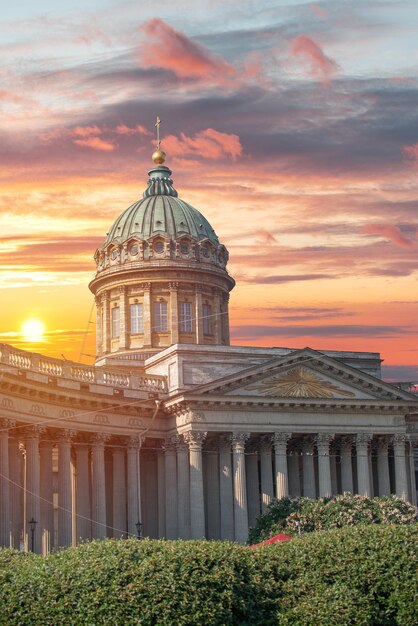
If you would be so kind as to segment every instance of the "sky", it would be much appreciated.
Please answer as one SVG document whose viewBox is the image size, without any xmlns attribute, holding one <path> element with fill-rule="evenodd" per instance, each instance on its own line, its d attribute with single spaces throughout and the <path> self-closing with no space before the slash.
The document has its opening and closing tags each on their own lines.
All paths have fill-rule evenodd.
<svg viewBox="0 0 418 626">
<path fill-rule="evenodd" d="M 87 286 L 96 271 L 92 255 L 119 214 L 143 195 L 155 140 L 155 118 L 160 115 L 162 144 L 179 196 L 204 214 L 230 252 L 229 273 L 238 281 L 230 300 L 232 344 L 381 352 L 385 380 L 418 381 L 418 106 L 418 5 L 415 0 L 328 0 L 313 3 L 294 0 L 189 0 L 150 2 L 103 0 L 20 0 L 3 8 L 0 32 L 0 342 L 50 355 L 91 363 L 94 352 L 94 300 Z M 28 325 L 31 319 L 43 323 L 44 330 Z"/>
</svg>

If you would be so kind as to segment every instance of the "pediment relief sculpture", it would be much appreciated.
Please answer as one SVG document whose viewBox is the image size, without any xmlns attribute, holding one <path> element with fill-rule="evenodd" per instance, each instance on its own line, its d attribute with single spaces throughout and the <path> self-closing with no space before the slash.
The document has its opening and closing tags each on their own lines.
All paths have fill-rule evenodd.
<svg viewBox="0 0 418 626">
<path fill-rule="evenodd" d="M 246 390 L 261 392 L 263 395 L 275 397 L 322 398 L 330 398 L 338 396 L 350 397 L 354 397 L 354 393 L 341 389 L 329 381 L 321 378 L 311 370 L 303 367 L 296 367 L 283 374 L 278 375 L 250 386 L 245 387 Z"/>
</svg>

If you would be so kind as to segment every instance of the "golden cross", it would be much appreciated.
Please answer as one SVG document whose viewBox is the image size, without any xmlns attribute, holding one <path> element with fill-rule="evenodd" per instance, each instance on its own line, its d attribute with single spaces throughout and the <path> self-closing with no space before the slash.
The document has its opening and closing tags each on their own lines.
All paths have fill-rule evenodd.
<svg viewBox="0 0 418 626">
<path fill-rule="evenodd" d="M 160 150 L 160 127 L 161 121 L 158 115 L 157 117 L 155 125 L 155 126 L 157 130 L 157 150 Z"/>
</svg>

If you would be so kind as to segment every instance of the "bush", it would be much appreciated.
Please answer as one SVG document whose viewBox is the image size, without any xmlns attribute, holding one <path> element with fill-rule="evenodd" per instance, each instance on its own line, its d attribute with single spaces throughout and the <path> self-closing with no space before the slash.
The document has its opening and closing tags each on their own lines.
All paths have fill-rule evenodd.
<svg viewBox="0 0 418 626">
<path fill-rule="evenodd" d="M 250 529 L 249 544 L 257 543 L 269 538 L 280 532 L 295 536 L 300 533 L 306 534 L 315 531 L 342 527 L 348 525 L 381 523 L 386 524 L 410 524 L 416 522 L 416 512 L 415 507 L 401 499 L 394 496 L 369 498 L 364 496 L 346 493 L 330 498 L 311 499 L 304 497 L 292 499 L 287 497 L 274 501 L 270 504 L 266 513 L 258 517 L 254 528 Z"/>
<path fill-rule="evenodd" d="M 45 558 L 37 555 L 21 555 L 12 551 L 0 551 L 0 623 L 8 626 L 109 625 L 115 626 L 146 625 L 204 625 L 355 626 L 360 625 L 412 626 L 416 623 L 415 596 L 418 581 L 416 553 L 418 526 L 376 526 L 351 527 L 316 533 L 284 543 L 252 549 L 225 542 L 108 540 L 91 542 L 74 549 L 64 549 Z"/>
</svg>

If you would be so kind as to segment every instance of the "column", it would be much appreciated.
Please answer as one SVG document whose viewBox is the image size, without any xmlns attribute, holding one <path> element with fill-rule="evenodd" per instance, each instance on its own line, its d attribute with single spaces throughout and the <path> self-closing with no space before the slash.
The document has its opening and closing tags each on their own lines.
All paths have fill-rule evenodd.
<svg viewBox="0 0 418 626">
<path fill-rule="evenodd" d="M 352 456 L 353 438 L 350 434 L 346 436 L 341 437 L 340 442 L 341 471 L 341 487 L 342 493 L 348 492 L 353 494 L 354 490 L 353 479 Z"/>
<path fill-rule="evenodd" d="M 292 441 L 291 447 L 288 458 L 288 473 L 289 493 L 291 497 L 300 497 L 302 492 L 301 487 L 300 465 L 301 449 L 300 441 L 301 440 L 297 439 Z"/>
<path fill-rule="evenodd" d="M 371 478 L 369 468 L 369 459 L 368 455 L 369 451 L 369 445 L 373 435 L 366 433 L 360 433 L 356 435 L 357 470 L 358 484 L 358 493 L 369 497 L 371 493 Z"/>
<path fill-rule="evenodd" d="M 125 468 L 125 450 L 121 447 L 116 447 L 112 449 L 113 465 L 112 487 L 113 513 L 113 538 L 127 538 L 127 504 L 126 491 Z"/>
<path fill-rule="evenodd" d="M 39 435 L 44 431 L 37 427 L 32 427 L 27 430 L 26 441 L 26 507 L 25 524 L 26 534 L 25 543 L 28 549 L 37 553 L 41 552 L 40 531 L 40 469 L 39 446 Z"/>
<path fill-rule="evenodd" d="M 103 351 L 106 353 L 110 352 L 111 331 L 110 312 L 110 303 L 109 292 L 105 291 L 102 295 L 103 319 L 102 337 L 102 341 Z"/>
<path fill-rule="evenodd" d="M 22 452 L 19 446 L 19 438 L 14 434 L 9 437 L 9 475 L 11 480 L 9 489 L 10 491 L 10 546 L 19 550 L 21 546 L 21 542 L 23 523 L 22 515 L 23 511 L 23 486 L 22 482 L 23 474 L 22 468 L 23 464 L 23 459 Z"/>
<path fill-rule="evenodd" d="M 139 482 L 140 476 L 140 470 L 138 466 L 138 452 L 141 448 L 142 442 L 142 438 L 133 436 L 129 440 L 127 448 L 127 519 L 128 535 L 136 538 L 138 533 L 136 523 L 142 523 L 140 513 L 140 486 Z"/>
<path fill-rule="evenodd" d="M 166 520 L 165 524 L 166 528 L 166 539 L 177 539 L 177 472 L 176 455 L 175 440 L 172 439 L 167 441 L 164 447 L 165 451 L 165 492 L 166 496 L 165 503 Z"/>
<path fill-rule="evenodd" d="M 230 345 L 230 341 L 229 318 L 229 304 L 230 294 L 222 292 L 223 310 L 222 318 L 223 332 L 223 341 L 224 345 Z"/>
<path fill-rule="evenodd" d="M 203 480 L 202 445 L 208 433 L 195 431 L 190 431 L 185 434 L 185 439 L 188 443 L 189 447 L 190 473 L 190 493 L 191 515 L 191 539 L 205 539 L 205 516 L 204 499 Z"/>
<path fill-rule="evenodd" d="M 316 498 L 315 473 L 314 466 L 314 445 L 313 440 L 309 437 L 303 439 L 302 446 L 303 474 L 303 496 L 314 499 Z"/>
<path fill-rule="evenodd" d="M 170 298 L 170 319 L 171 341 L 172 344 L 176 344 L 179 343 L 179 325 L 178 302 L 178 282 L 169 282 Z"/>
<path fill-rule="evenodd" d="M 71 431 L 63 431 L 58 442 L 58 547 L 67 547 L 72 545 L 72 500 L 71 477 Z"/>
<path fill-rule="evenodd" d="M 388 455 L 389 440 L 387 436 L 381 436 L 377 438 L 377 463 L 378 485 L 378 495 L 383 496 L 390 495 L 391 491 Z"/>
<path fill-rule="evenodd" d="M 219 289 L 214 289 L 213 305 L 214 323 L 214 338 L 215 344 L 222 344 L 222 330 L 221 307 L 221 293 Z"/>
<path fill-rule="evenodd" d="M 220 540 L 220 515 L 219 492 L 219 452 L 217 438 L 205 446 L 206 476 L 206 494 L 207 534 L 208 540 Z"/>
<path fill-rule="evenodd" d="M 407 500 L 408 498 L 408 484 L 406 468 L 406 458 L 405 451 L 406 435 L 402 434 L 395 434 L 393 438 L 394 457 L 395 465 L 395 489 L 397 497 Z"/>
<path fill-rule="evenodd" d="M 75 445 L 76 461 L 76 535 L 77 540 L 85 541 L 91 539 L 91 497 L 90 493 L 91 481 L 91 476 L 89 459 L 90 445 L 78 443 Z"/>
<path fill-rule="evenodd" d="M 158 538 L 161 539 L 166 536 L 165 523 L 165 463 L 164 454 L 163 450 L 159 450 L 157 454 L 157 470 L 158 492 Z"/>
<path fill-rule="evenodd" d="M 276 498 L 279 499 L 289 495 L 289 483 L 287 461 L 287 443 L 291 437 L 291 433 L 284 433 L 278 432 L 273 435 L 275 458 L 275 470 L 276 492 Z"/>
<path fill-rule="evenodd" d="M 337 455 L 335 437 L 330 445 L 329 453 L 330 459 L 331 481 L 331 492 L 333 496 L 338 495 L 337 467 Z"/>
<path fill-rule="evenodd" d="M 235 541 L 244 544 L 248 538 L 248 519 L 246 489 L 245 460 L 245 442 L 249 437 L 249 433 L 237 432 L 232 434 L 233 465 L 234 487 L 234 527 Z"/>
<path fill-rule="evenodd" d="M 52 458 L 52 442 L 48 441 L 41 441 L 40 446 L 40 493 L 41 497 L 40 506 L 40 527 L 42 552 L 45 556 L 54 548 L 54 520 L 53 497 L 53 481 Z"/>
<path fill-rule="evenodd" d="M 260 467 L 261 489 L 261 502 L 262 514 L 266 511 L 268 506 L 274 497 L 272 460 L 272 447 L 271 443 L 272 439 L 270 435 L 268 435 L 261 437 L 259 447 L 260 445 Z"/>
<path fill-rule="evenodd" d="M 247 452 L 245 456 L 246 467 L 247 487 L 248 522 L 250 527 L 254 527 L 257 519 L 261 512 L 260 503 L 259 477 L 258 466 L 258 451 L 252 447 Z"/>
<path fill-rule="evenodd" d="M 331 497 L 332 493 L 331 472 L 330 459 L 329 452 L 330 444 L 334 436 L 334 435 L 326 433 L 319 433 L 316 437 L 316 442 L 318 454 L 318 466 L 319 488 L 319 497 Z"/>
<path fill-rule="evenodd" d="M 102 345 L 103 339 L 102 315 L 102 309 L 101 300 L 100 296 L 96 295 L 95 299 L 96 309 L 96 354 L 98 355 L 102 353 L 103 349 Z"/>
<path fill-rule="evenodd" d="M 0 547 L 10 547 L 10 520 L 9 499 L 10 493 L 9 484 L 9 428 L 13 426 L 11 421 L 4 419 L 0 419 Z"/>
<path fill-rule="evenodd" d="M 203 337 L 203 318 L 202 293 L 200 285 L 196 285 L 195 290 L 195 313 L 196 325 L 195 329 L 196 335 L 196 344 L 204 344 Z"/>
<path fill-rule="evenodd" d="M 233 488 L 231 454 L 231 440 L 229 435 L 219 437 L 219 464 L 220 486 L 220 506 L 221 528 L 221 540 L 233 541 L 234 537 Z"/>
<path fill-rule="evenodd" d="M 151 299 L 151 283 L 147 282 L 142 285 L 144 290 L 143 295 L 143 329 L 144 333 L 143 337 L 144 343 L 144 347 L 151 347 L 152 343 L 152 339 L 151 335 L 152 331 L 152 322 Z"/>
<path fill-rule="evenodd" d="M 177 509 L 178 539 L 189 539 L 191 531 L 190 510 L 190 486 L 189 463 L 189 448 L 182 435 L 176 438 L 177 466 L 177 482 L 178 504 Z"/>
<path fill-rule="evenodd" d="M 107 522 L 106 521 L 106 502 L 105 471 L 104 445 L 108 436 L 101 434 L 97 434 L 94 439 L 92 445 L 92 535 L 93 539 L 102 539 L 106 537 Z"/>
<path fill-rule="evenodd" d="M 122 284 L 119 288 L 119 295 L 120 321 L 119 344 L 119 349 L 122 350 L 126 349 L 127 345 L 127 335 L 129 327 L 129 322 L 127 313 L 126 300 L 126 286 Z"/>
<path fill-rule="evenodd" d="M 414 449 L 418 444 L 418 440 L 414 437 L 410 436 L 409 439 L 409 468 L 410 478 L 411 494 L 410 503 L 417 507 L 417 490 L 415 470 L 415 466 Z"/>
</svg>

